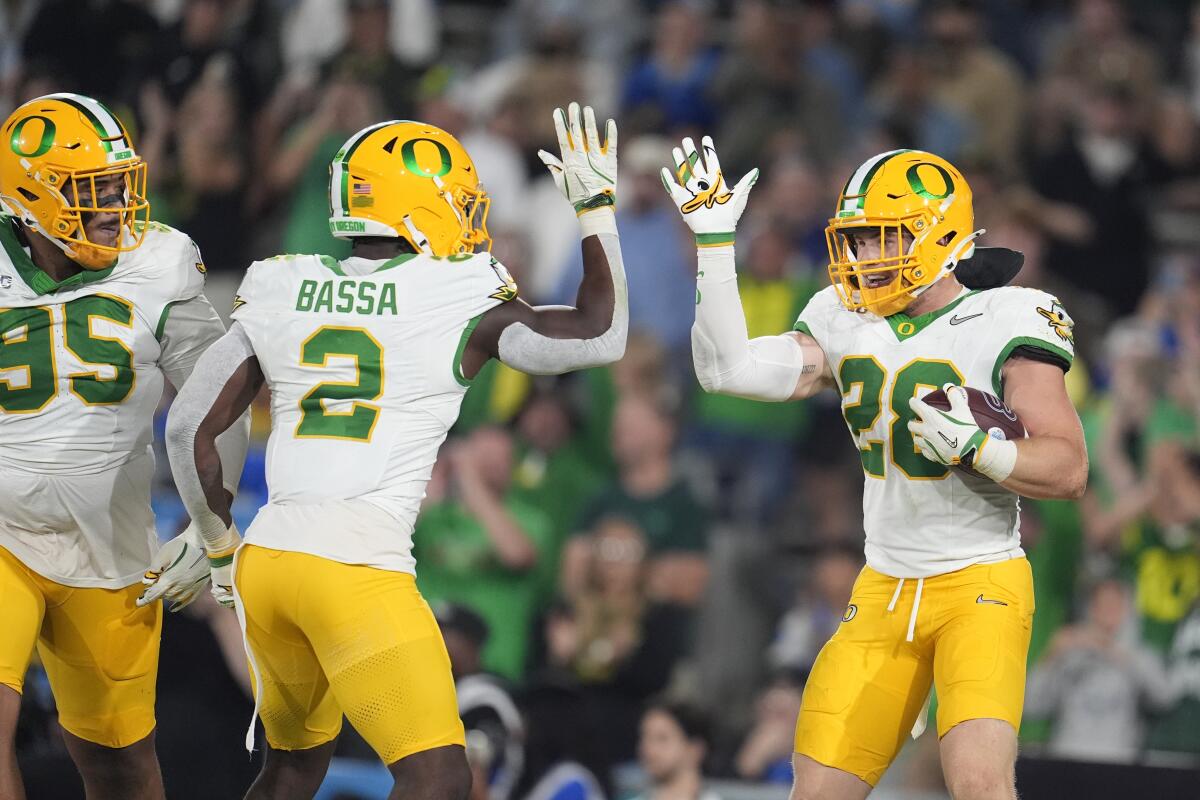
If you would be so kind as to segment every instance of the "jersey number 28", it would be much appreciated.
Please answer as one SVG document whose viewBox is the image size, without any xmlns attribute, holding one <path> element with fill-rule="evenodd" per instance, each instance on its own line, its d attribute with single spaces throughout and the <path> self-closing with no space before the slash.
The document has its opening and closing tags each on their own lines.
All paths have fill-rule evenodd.
<svg viewBox="0 0 1200 800">
<path fill-rule="evenodd" d="M 859 443 L 864 470 L 870 477 L 885 478 L 884 441 L 867 439 L 865 434 L 874 428 L 883 409 L 885 389 L 892 414 L 889 433 L 891 463 L 910 479 L 934 480 L 943 478 L 949 473 L 947 468 L 924 457 L 915 445 L 907 424 L 916 416 L 909 406 L 909 401 L 921 387 L 936 389 L 947 383 L 963 384 L 963 375 L 947 360 L 915 360 L 896 371 L 888 386 L 887 370 L 872 356 L 846 356 L 839 367 L 839 378 L 843 395 L 843 416 Z M 855 387 L 858 387 L 858 400 L 851 401 Z"/>
</svg>

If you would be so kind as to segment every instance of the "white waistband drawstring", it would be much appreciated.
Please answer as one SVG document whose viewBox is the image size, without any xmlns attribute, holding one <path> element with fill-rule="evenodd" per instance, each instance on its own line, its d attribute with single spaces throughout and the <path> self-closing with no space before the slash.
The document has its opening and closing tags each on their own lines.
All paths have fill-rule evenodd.
<svg viewBox="0 0 1200 800">
<path fill-rule="evenodd" d="M 914 639 L 916 620 L 922 595 L 924 578 L 918 578 L 917 580 L 915 596 L 910 616 L 906 639 L 907 642 L 912 642 Z M 887 607 L 888 612 L 894 611 L 906 580 L 902 578 L 899 579 L 894 593 Z"/>
<path fill-rule="evenodd" d="M 248 729 L 245 738 L 245 748 L 253 754 L 255 743 L 255 726 L 261 706 L 263 690 L 263 685 L 259 669 L 248 641 L 247 624 L 243 603 L 237 588 L 236 574 L 238 566 L 238 557 L 244 549 L 244 542 L 235 552 L 231 568 L 231 583 L 235 603 L 234 607 L 242 636 L 242 641 L 246 654 L 254 687 L 254 707 Z"/>
<path fill-rule="evenodd" d="M 917 581 L 915 595 L 908 628 L 907 632 L 906 641 L 913 642 L 918 611 L 922 596 L 924 578 L 919 578 Z"/>
<path fill-rule="evenodd" d="M 904 578 L 899 579 L 894 593 L 887 607 L 887 611 L 890 612 L 894 611 L 897 602 L 905 582 Z"/>
<path fill-rule="evenodd" d="M 923 591 L 924 578 L 917 578 L 915 594 L 905 641 L 910 642 L 914 640 L 916 622 Z M 927 719 L 932 693 L 931 689 L 911 729 L 911 735 L 913 739 L 919 738 L 926 728 Z M 894 612 L 906 580 L 902 578 L 897 580 L 897 586 L 887 607 L 887 612 Z"/>
</svg>

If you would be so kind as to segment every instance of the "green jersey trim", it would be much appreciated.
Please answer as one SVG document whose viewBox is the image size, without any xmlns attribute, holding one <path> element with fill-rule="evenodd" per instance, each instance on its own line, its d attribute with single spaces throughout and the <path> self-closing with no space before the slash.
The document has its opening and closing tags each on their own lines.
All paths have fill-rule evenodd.
<svg viewBox="0 0 1200 800">
<path fill-rule="evenodd" d="M 457 382 L 464 387 L 469 387 L 472 383 L 472 379 L 466 377 L 463 372 L 462 367 L 462 360 L 466 347 L 471 336 L 479 321 L 486 312 L 483 312 L 471 319 L 467 324 L 463 331 L 454 356 L 452 367 L 453 374 Z"/>
<path fill-rule="evenodd" d="M 53 294 L 61 289 L 74 288 L 104 279 L 112 272 L 115 266 L 96 271 L 83 269 L 78 273 L 57 282 L 38 267 L 32 260 L 18 240 L 12 224 L 13 217 L 0 217 L 0 242 L 22 281 L 36 294 L 41 295 Z"/>
<path fill-rule="evenodd" d="M 1002 390 L 1003 390 L 1001 374 L 1003 365 L 1017 348 L 1027 346 L 1041 349 L 1061 359 L 1069 368 L 1073 361 L 1073 354 L 1062 348 L 1037 337 L 1019 336 L 1010 340 L 1001 351 L 993 367 L 992 382 L 994 393 L 997 397 L 1003 398 Z"/>
<path fill-rule="evenodd" d="M 318 257 L 322 265 L 324 266 L 339 276 L 346 276 L 339 262 L 330 256 L 320 255 Z"/>
<path fill-rule="evenodd" d="M 377 268 L 372 274 L 378 273 L 404 264 L 419 255 L 415 253 L 403 253 L 389 260 Z"/>
<path fill-rule="evenodd" d="M 175 300 L 166 303 L 161 313 L 155 329 L 155 337 L 160 343 L 162 340 L 166 323 L 172 307 L 180 303 L 187 302 L 184 300 Z"/>
<path fill-rule="evenodd" d="M 799 319 L 794 323 L 793 331 L 801 332 L 815 339 L 810 327 L 807 323 Z"/>
<path fill-rule="evenodd" d="M 955 309 L 960 303 L 978 292 L 972 291 L 959 297 L 943 307 L 912 318 L 903 312 L 899 312 L 886 318 L 887 321 L 898 341 L 903 341 L 916 335 L 936 320 Z"/>
</svg>

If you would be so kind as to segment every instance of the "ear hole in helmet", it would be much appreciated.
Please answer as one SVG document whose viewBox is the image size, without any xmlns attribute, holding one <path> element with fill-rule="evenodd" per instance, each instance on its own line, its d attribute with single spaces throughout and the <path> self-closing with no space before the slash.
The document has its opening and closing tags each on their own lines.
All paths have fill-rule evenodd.
<svg viewBox="0 0 1200 800">
<path fill-rule="evenodd" d="M 940 246 L 945 246 L 949 244 L 957 235 L 957 231 L 951 231 L 939 239 L 936 243 Z"/>
<path fill-rule="evenodd" d="M 23 187 L 18 187 L 18 191 L 27 202 L 36 202 L 40 199 L 39 196 L 29 191 Z"/>
</svg>

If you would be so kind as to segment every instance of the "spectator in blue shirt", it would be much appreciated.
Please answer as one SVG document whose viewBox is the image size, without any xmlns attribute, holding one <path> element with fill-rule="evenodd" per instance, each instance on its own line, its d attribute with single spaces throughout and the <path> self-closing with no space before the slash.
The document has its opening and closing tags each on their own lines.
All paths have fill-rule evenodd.
<svg viewBox="0 0 1200 800">
<path fill-rule="evenodd" d="M 622 103 L 623 117 L 634 130 L 674 133 L 682 129 L 711 129 L 716 119 L 716 109 L 707 95 L 708 87 L 718 63 L 717 52 L 707 45 L 705 32 L 708 20 L 708 4 L 699 0 L 674 0 L 664 6 L 659 16 L 651 52 L 631 70 L 624 87 Z"/>
</svg>

